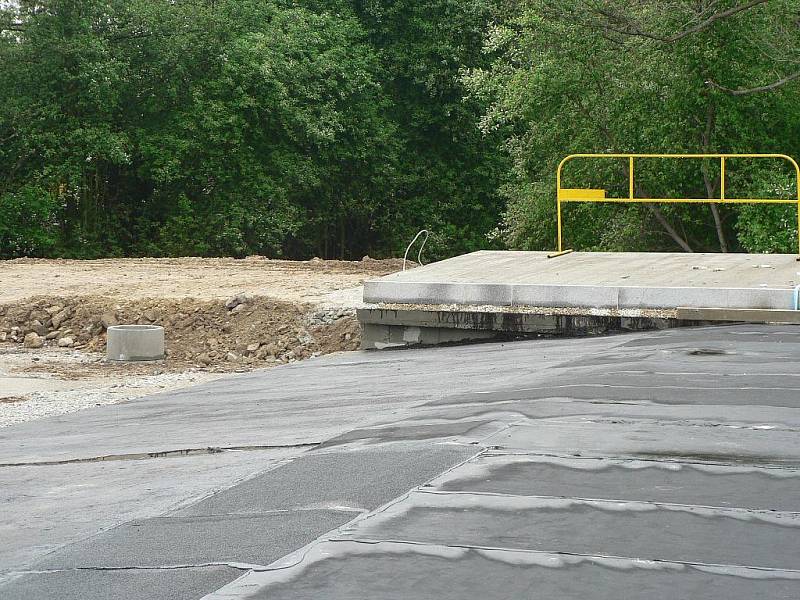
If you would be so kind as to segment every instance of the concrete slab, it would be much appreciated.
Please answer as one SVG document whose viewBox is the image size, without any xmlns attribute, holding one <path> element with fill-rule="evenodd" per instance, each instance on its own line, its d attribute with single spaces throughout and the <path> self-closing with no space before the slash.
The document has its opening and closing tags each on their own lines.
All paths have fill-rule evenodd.
<svg viewBox="0 0 800 600">
<path fill-rule="evenodd" d="M 598 350 L 591 340 L 564 340 L 539 346 L 537 357 L 547 361 L 555 348 L 569 348 L 575 353 L 534 374 L 516 370 L 517 356 L 496 364 L 509 378 L 504 381 L 487 381 L 465 393 L 457 390 L 326 442 L 326 448 L 379 448 L 398 443 L 460 443 L 491 449 L 314 543 L 207 596 L 204 600 L 315 597 L 322 589 L 327 598 L 509 598 L 528 597 L 598 599 L 673 597 L 722 599 L 763 597 L 788 600 L 800 596 L 800 539 L 797 535 L 800 491 L 800 404 L 795 366 L 800 354 L 800 331 L 791 327 L 740 326 L 678 330 L 604 338 L 606 342 L 625 340 Z"/>
<path fill-rule="evenodd" d="M 488 444 L 511 450 L 522 450 L 540 453 L 569 453 L 579 455 L 622 457 L 634 457 L 718 461 L 749 464 L 800 466 L 800 457 L 797 446 L 798 430 L 744 428 L 735 426 L 719 427 L 640 420 L 604 420 L 592 423 L 578 416 L 546 422 L 515 425 L 484 440 Z"/>
<path fill-rule="evenodd" d="M 432 481 L 428 489 L 449 492 L 485 493 L 522 496 L 542 496 L 582 498 L 760 509 L 800 513 L 800 469 L 777 469 L 744 465 L 740 467 L 647 460 L 624 460 L 525 455 L 493 454 L 489 453 Z"/>
<path fill-rule="evenodd" d="M 206 590 L 220 587 L 242 575 L 241 570 L 223 566 L 205 566 L 173 569 L 110 570 L 74 570 L 24 574 L 1 589 L 3 600 L 79 599 L 84 600 L 195 600 L 203 595 Z"/>
<path fill-rule="evenodd" d="M 372 510 L 415 487 L 423 484 L 438 474 L 476 454 L 477 449 L 454 445 L 406 444 L 387 448 L 363 448 L 345 451 L 307 454 L 281 467 L 214 495 L 203 501 L 173 513 L 177 516 L 215 515 L 224 514 L 245 514 L 270 510 L 300 510 L 345 508 L 356 512 Z"/>
<path fill-rule="evenodd" d="M 286 554 L 221 587 L 212 582 L 193 589 L 208 600 L 256 598 L 401 598 L 528 597 L 598 599 L 679 597 L 720 599 L 800 598 L 800 538 L 797 534 L 800 407 L 796 366 L 800 358 L 800 329 L 748 325 L 639 333 L 574 340 L 562 339 L 347 355 L 241 377 L 179 395 L 160 395 L 111 410 L 42 421 L 37 427 L 11 427 L 0 442 L 1 459 L 62 457 L 70 459 L 128 451 L 249 444 L 250 451 L 106 463 L 153 465 L 153 471 L 120 471 L 108 497 L 69 493 L 68 480 L 101 488 L 103 472 L 78 470 L 102 462 L 21 468 L 28 483 L 18 484 L 11 474 L 3 482 L 11 491 L 5 512 L 28 506 L 27 517 L 44 530 L 57 513 L 68 533 L 94 514 L 108 520 L 98 503 L 109 501 L 111 513 L 124 511 L 114 500 L 114 491 L 156 485 L 158 513 L 130 517 L 113 529 L 86 535 L 46 557 L 59 573 L 87 573 L 86 589 L 66 585 L 59 599 L 81 599 L 112 589 L 116 598 L 141 598 L 133 577 L 117 586 L 113 573 L 165 571 L 215 564 L 244 567 L 238 560 L 265 561 L 281 552 Z M 195 458 L 254 457 L 265 440 L 321 440 L 325 441 L 310 454 L 302 448 L 286 449 L 295 461 L 278 466 L 253 460 L 253 478 L 181 480 L 180 464 L 190 479 Z M 172 507 L 157 471 L 170 460 L 178 486 Z M 55 501 L 25 497 L 63 489 L 68 502 L 62 518 Z M 34 581 L 45 564 L 42 560 L 13 581 Z M 42 468 L 43 490 L 35 489 L 33 470 Z M 189 505 L 180 489 L 195 489 Z M 0 597 L 13 588 L 0 580 Z M 148 505 L 149 499 L 133 495 L 131 501 Z M 337 519 L 353 519 L 344 530 Z"/>
<path fill-rule="evenodd" d="M 145 519 L 194 503 L 218 490 L 228 488 L 256 474 L 277 466 L 284 460 L 297 454 L 296 450 L 273 450 L 271 451 L 227 453 L 171 459 L 115 461 L 61 465 L 10 467 L 0 469 L 0 549 L 0 573 L 27 568 L 39 558 L 67 544 L 85 539 L 133 519 Z"/>
<path fill-rule="evenodd" d="M 189 449 L 278 446 L 318 443 L 416 405 L 454 393 L 507 382 L 510 376 L 498 368 L 498 364 L 514 363 L 514 378 L 528 378 L 575 356 L 575 347 L 565 347 L 559 342 L 543 341 L 527 344 L 494 344 L 433 349 L 419 354 L 399 353 L 379 354 L 365 352 L 344 354 L 237 376 L 191 388 L 114 405 L 88 409 L 74 414 L 57 416 L 0 429 L 0 465 L 90 459 L 104 456 L 135 455 Z M 622 338 L 588 340 L 581 345 L 581 353 L 599 352 L 627 341 Z"/>
<path fill-rule="evenodd" d="M 414 493 L 407 499 L 340 531 L 342 539 L 403 541 L 439 545 L 513 549 L 571 554 L 626 557 L 636 559 L 762 567 L 792 570 L 800 564 L 799 514 L 795 513 L 628 501 L 457 493 Z"/>
<path fill-rule="evenodd" d="M 707 600 L 752 600 L 757 597 L 775 600 L 795 600 L 799 588 L 798 572 L 672 563 L 665 561 L 620 559 L 604 556 L 585 556 L 386 542 L 365 544 L 353 542 L 327 542 L 312 549 L 305 561 L 294 566 L 263 573 L 252 573 L 226 588 L 231 595 L 208 595 L 207 600 L 217 600 L 246 597 L 251 600 L 307 600 L 320 597 L 322 589 L 327 600 L 349 600 L 356 598 L 391 600 L 461 600 L 465 598 L 490 598 L 498 600 L 517 600 L 524 598 L 579 600 L 651 600 L 655 598 L 703 598 Z"/>
<path fill-rule="evenodd" d="M 278 511 L 255 514 L 178 517 L 162 517 L 132 521 L 97 536 L 55 552 L 36 564 L 34 570 L 89 568 L 111 568 L 168 567 L 186 565 L 224 564 L 267 565 L 297 548 L 309 543 L 321 533 L 326 532 L 352 520 L 356 514 L 350 511 L 328 510 L 306 510 L 302 511 Z"/>
<path fill-rule="evenodd" d="M 735 309 L 792 309 L 793 288 L 800 283 L 800 266 L 795 255 L 630 253 L 573 253 L 550 259 L 545 252 L 517 252 L 479 251 L 365 283 L 364 302 L 378 304 L 531 306 L 540 307 L 572 307 L 592 309 L 676 309 L 680 307 L 705 307 Z"/>
</svg>

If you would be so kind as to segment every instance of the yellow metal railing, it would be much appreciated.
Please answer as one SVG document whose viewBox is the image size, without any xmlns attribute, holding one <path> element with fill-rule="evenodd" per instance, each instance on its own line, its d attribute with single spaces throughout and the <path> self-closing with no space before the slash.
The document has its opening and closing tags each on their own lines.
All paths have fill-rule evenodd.
<svg viewBox="0 0 800 600">
<path fill-rule="evenodd" d="M 557 168 L 557 208 L 558 252 L 563 252 L 562 239 L 562 204 L 573 202 L 638 203 L 711 203 L 734 204 L 795 204 L 798 208 L 798 250 L 800 254 L 800 166 L 792 157 L 781 154 L 572 154 L 563 159 Z M 635 183 L 634 174 L 635 160 L 640 158 L 693 159 L 720 159 L 720 198 L 640 198 L 635 196 Z M 761 158 L 782 159 L 792 164 L 796 172 L 797 197 L 790 199 L 726 198 L 725 186 L 726 160 L 735 158 Z M 607 196 L 604 189 L 578 189 L 561 187 L 562 171 L 565 163 L 577 158 L 628 159 L 628 172 L 629 178 L 628 197 L 612 198 Z"/>
</svg>

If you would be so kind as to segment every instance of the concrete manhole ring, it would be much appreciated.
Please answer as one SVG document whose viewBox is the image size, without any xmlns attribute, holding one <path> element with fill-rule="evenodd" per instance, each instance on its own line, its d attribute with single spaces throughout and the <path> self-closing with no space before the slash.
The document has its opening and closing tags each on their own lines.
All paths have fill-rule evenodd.
<svg viewBox="0 0 800 600">
<path fill-rule="evenodd" d="M 165 359 L 165 336 L 163 327 L 152 325 L 118 325 L 107 328 L 107 360 L 117 362 L 153 361 Z"/>
</svg>

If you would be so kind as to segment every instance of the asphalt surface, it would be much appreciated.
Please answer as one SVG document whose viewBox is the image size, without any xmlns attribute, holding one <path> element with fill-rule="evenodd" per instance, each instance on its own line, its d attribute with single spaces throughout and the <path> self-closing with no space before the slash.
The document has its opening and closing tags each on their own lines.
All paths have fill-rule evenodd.
<svg viewBox="0 0 800 600">
<path fill-rule="evenodd" d="M 654 598 L 797 599 L 800 592 L 800 328 L 740 325 L 566 340 L 548 340 L 343 355 L 234 378 L 190 390 L 0 429 L 0 597 L 4 599 L 222 599 L 479 598 L 650 599 Z"/>
</svg>

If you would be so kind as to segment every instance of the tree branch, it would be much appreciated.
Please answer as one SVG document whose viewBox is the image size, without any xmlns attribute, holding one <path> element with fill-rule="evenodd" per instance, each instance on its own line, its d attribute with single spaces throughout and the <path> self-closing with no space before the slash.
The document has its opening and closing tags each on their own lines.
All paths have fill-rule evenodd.
<svg viewBox="0 0 800 600">
<path fill-rule="evenodd" d="M 694 251 L 688 243 L 672 226 L 667 220 L 660 208 L 654 204 L 647 203 L 645 204 L 661 225 L 675 242 L 686 252 L 692 253 Z"/>
<path fill-rule="evenodd" d="M 663 36 L 643 30 L 632 20 L 620 14 L 585 3 L 588 9 L 610 21 L 622 24 L 614 26 L 611 22 L 602 23 L 603 27 L 618 34 L 641 37 L 664 43 L 673 43 L 711 27 L 715 22 L 728 18 L 767 2 L 769 0 L 750 0 L 750 1 L 712 15 L 693 26 L 669 36 Z"/>
<path fill-rule="evenodd" d="M 800 78 L 800 71 L 796 72 L 767 85 L 749 88 L 740 88 L 734 89 L 723 86 L 711 80 L 705 82 L 709 85 L 715 88 L 728 93 L 734 96 L 742 96 L 773 90 L 793 81 Z"/>
<path fill-rule="evenodd" d="M 756 6 L 767 2 L 769 0 L 751 0 L 744 4 L 733 7 L 725 11 L 713 14 L 705 20 L 695 25 L 663 40 L 668 43 L 670 43 L 678 41 L 683 38 L 701 31 L 713 25 L 716 21 L 731 17 L 739 13 L 750 9 Z"/>
<path fill-rule="evenodd" d="M 707 109 L 705 129 L 701 134 L 701 142 L 704 153 L 709 153 L 712 138 L 716 123 L 716 108 L 713 102 L 710 102 Z M 721 252 L 728 253 L 728 247 L 718 206 L 714 203 L 709 204 L 714 222 L 717 236 L 720 246 Z M 721 179 L 717 182 L 713 182 L 709 174 L 707 164 L 705 160 L 700 164 L 706 190 L 707 197 L 711 199 L 715 196 L 718 184 L 721 183 Z"/>
</svg>

